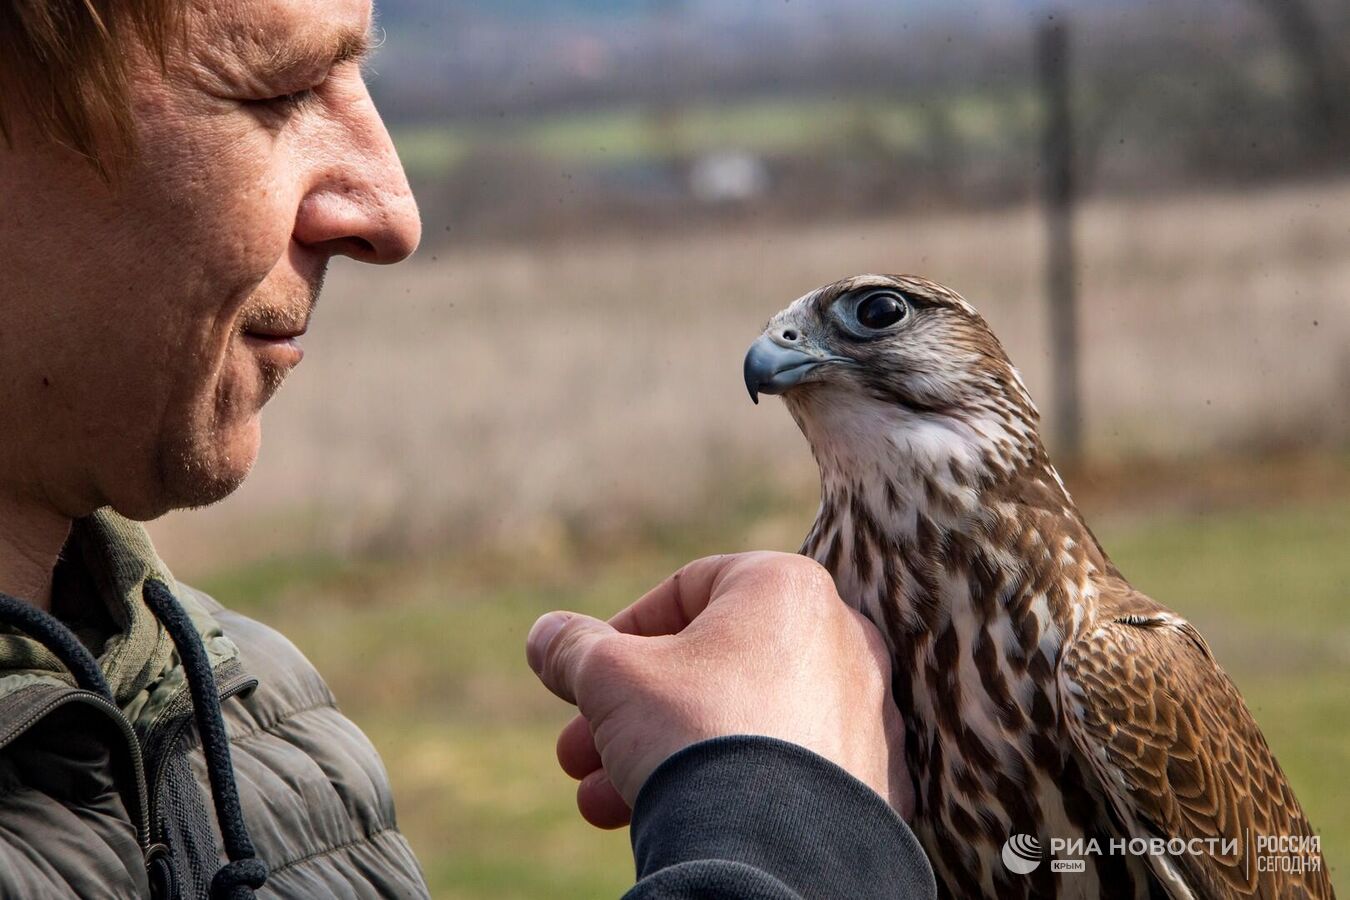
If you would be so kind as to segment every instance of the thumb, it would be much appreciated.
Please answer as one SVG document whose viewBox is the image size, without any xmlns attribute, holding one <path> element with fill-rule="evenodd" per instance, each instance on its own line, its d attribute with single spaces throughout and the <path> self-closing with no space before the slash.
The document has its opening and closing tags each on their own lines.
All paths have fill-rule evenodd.
<svg viewBox="0 0 1350 900">
<path fill-rule="evenodd" d="M 575 613 L 554 611 L 541 616 L 532 627 L 527 637 L 526 655 L 529 665 L 547 688 L 567 702 L 576 704 L 576 688 L 580 673 L 587 656 L 601 640 L 619 634 L 609 624 L 591 617 Z"/>
</svg>

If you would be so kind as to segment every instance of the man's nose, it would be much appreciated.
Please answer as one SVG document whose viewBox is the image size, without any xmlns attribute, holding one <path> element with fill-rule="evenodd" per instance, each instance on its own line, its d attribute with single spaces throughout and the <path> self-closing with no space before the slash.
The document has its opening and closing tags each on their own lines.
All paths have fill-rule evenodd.
<svg viewBox="0 0 1350 900">
<path fill-rule="evenodd" d="M 368 263 L 387 264 L 399 262 L 412 254 L 420 242 L 421 224 L 417 206 L 391 139 L 368 94 L 359 108 L 327 132 L 331 145 L 317 149 L 322 158 L 330 160 L 300 203 L 293 236 L 300 242 L 333 255 L 344 255 Z"/>
</svg>

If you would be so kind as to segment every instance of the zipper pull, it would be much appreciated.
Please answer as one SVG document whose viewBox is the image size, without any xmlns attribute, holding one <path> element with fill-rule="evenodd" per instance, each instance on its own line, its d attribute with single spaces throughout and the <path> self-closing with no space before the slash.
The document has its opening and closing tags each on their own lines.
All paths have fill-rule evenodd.
<svg viewBox="0 0 1350 900">
<path fill-rule="evenodd" d="M 146 869 L 150 887 L 150 894 L 153 900 L 178 900 L 179 896 L 173 867 L 168 847 L 162 843 L 154 843 L 147 848 L 144 855 Z"/>
</svg>

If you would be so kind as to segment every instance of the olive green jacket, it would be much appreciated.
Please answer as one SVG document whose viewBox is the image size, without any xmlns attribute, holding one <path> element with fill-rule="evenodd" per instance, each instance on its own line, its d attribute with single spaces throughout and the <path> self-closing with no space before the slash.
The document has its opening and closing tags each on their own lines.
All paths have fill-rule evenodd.
<svg viewBox="0 0 1350 900">
<path fill-rule="evenodd" d="M 342 715 L 319 673 L 284 636 L 171 579 L 141 527 L 105 510 L 77 523 L 59 569 L 75 573 L 57 584 L 106 611 L 102 630 L 75 631 L 94 651 L 116 703 L 75 687 L 69 673 L 42 641 L 0 625 L 0 898 L 100 898 L 151 897 L 146 857 L 168 857 L 173 877 L 167 895 L 204 899 L 215 871 L 225 862 L 184 673 L 173 645 L 142 599 L 142 586 L 152 577 L 170 586 L 203 640 L 220 697 L 243 814 L 256 849 L 271 871 L 258 897 L 426 897 L 427 889 L 417 862 L 396 825 L 389 780 L 375 749 L 357 727 Z"/>
</svg>

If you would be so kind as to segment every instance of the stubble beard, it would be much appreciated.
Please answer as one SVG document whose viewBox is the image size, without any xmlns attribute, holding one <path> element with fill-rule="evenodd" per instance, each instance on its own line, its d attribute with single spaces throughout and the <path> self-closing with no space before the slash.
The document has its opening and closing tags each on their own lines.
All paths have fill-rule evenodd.
<svg viewBox="0 0 1350 900">
<path fill-rule="evenodd" d="M 241 417 L 236 407 L 237 399 L 226 396 L 216 398 L 210 414 L 160 443 L 156 453 L 155 475 L 158 485 L 162 512 L 208 506 L 226 498 L 241 486 L 252 469 L 260 445 L 260 436 L 248 441 L 242 432 L 261 427 L 257 420 L 263 407 L 278 392 L 290 370 L 264 362 L 259 360 L 256 400 L 256 411 Z"/>
<path fill-rule="evenodd" d="M 223 500 L 240 487 L 252 469 L 262 441 L 259 434 L 249 442 L 241 432 L 260 428 L 261 411 L 281 387 L 290 371 L 289 367 L 276 365 L 264 357 L 250 359 L 248 366 L 257 365 L 253 391 L 231 391 L 229 385 L 217 384 L 207 412 L 159 442 L 156 449 L 154 470 L 159 496 L 159 515 L 172 510 L 204 507 Z M 289 305 L 292 309 L 304 305 L 307 319 L 317 305 L 326 273 L 323 269 L 301 297 L 294 298 Z M 295 315 L 286 316 L 283 307 L 259 311 L 255 322 L 269 324 L 274 316 L 284 321 L 294 321 Z M 246 401 L 253 409 L 241 415 L 238 405 Z M 248 460 L 238 458 L 245 449 Z M 237 333 L 231 340 L 240 340 Z"/>
</svg>

